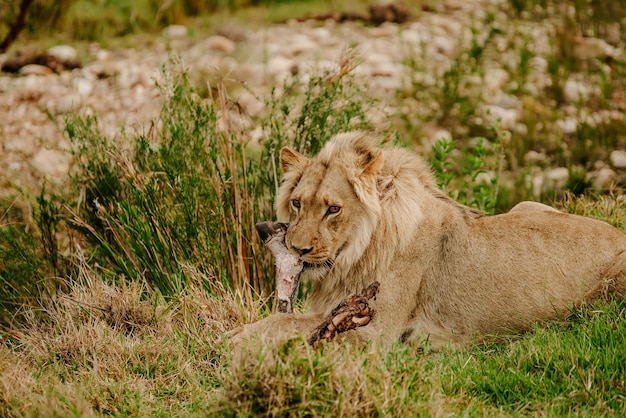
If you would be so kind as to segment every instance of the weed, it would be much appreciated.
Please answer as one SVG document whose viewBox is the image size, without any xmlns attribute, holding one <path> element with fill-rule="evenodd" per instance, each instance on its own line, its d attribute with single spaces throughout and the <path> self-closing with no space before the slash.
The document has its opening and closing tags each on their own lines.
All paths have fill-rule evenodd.
<svg viewBox="0 0 626 418">
<path fill-rule="evenodd" d="M 490 145 L 485 138 L 478 138 L 473 147 L 467 149 L 457 161 L 451 161 L 451 157 L 456 148 L 450 140 L 442 138 L 433 145 L 433 156 L 431 160 L 439 185 L 443 188 L 450 188 L 450 195 L 459 202 L 484 211 L 489 214 L 494 214 L 498 200 L 499 182 L 497 174 L 499 167 L 488 167 L 488 157 L 496 153 L 497 145 Z M 496 159 L 495 164 L 501 164 L 500 160 Z M 486 171 L 490 168 L 495 170 Z"/>
</svg>

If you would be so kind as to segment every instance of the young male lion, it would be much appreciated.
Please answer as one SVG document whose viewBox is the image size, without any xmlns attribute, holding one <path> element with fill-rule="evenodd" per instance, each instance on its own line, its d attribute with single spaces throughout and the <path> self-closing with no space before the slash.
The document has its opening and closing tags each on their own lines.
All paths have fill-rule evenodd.
<svg viewBox="0 0 626 418">
<path fill-rule="evenodd" d="M 462 343 L 481 340 L 484 336 L 523 331 L 536 321 L 564 318 L 572 306 L 610 292 L 626 294 L 626 235 L 610 225 L 593 219 L 562 213 L 542 204 L 525 202 L 504 215 L 486 216 L 454 201 L 438 189 L 430 169 L 421 158 L 405 149 L 397 147 L 381 148 L 377 138 L 367 133 L 348 133 L 335 136 L 315 157 L 309 159 L 289 148 L 282 148 L 280 157 L 283 180 L 276 202 L 277 220 L 290 224 L 285 237 L 285 245 L 305 263 L 301 278 L 313 281 L 305 314 L 276 314 L 245 327 L 234 337 L 239 340 L 259 333 L 274 340 L 312 331 L 339 302 L 375 281 L 380 283 L 377 299 L 371 304 L 376 313 L 370 325 L 347 332 L 348 339 L 388 341 L 415 338 L 428 339 L 435 348 L 448 343 Z"/>
</svg>

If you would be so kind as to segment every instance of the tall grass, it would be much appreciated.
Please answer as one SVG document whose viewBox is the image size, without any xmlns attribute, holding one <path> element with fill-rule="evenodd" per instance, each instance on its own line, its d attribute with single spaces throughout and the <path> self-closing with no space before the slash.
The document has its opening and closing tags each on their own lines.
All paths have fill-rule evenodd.
<svg viewBox="0 0 626 418">
<path fill-rule="evenodd" d="M 336 70 L 314 75 L 309 80 L 293 79 L 267 99 L 268 114 L 252 118 L 229 99 L 226 89 L 218 85 L 214 95 L 204 99 L 172 65 L 161 85 L 163 110 L 150 126 L 109 137 L 102 133 L 96 117 L 69 117 L 65 128 L 72 145 L 72 162 L 67 191 L 43 190 L 33 198 L 25 194 L 0 202 L 0 416 L 304 416 L 514 416 L 537 415 L 623 416 L 626 411 L 625 325 L 624 300 L 610 300 L 572 310 L 570 322 L 536 325 L 530 333 L 478 347 L 434 353 L 408 344 L 351 346 L 331 343 L 314 352 L 298 337 L 277 348 L 251 344 L 242 356 L 231 356 L 224 334 L 236 327 L 259 319 L 270 311 L 274 277 L 272 260 L 259 241 L 253 227 L 256 222 L 274 218 L 273 203 L 279 180 L 277 153 L 286 144 L 313 155 L 333 134 L 352 129 L 377 129 L 368 122 L 368 110 L 373 106 L 351 73 L 354 63 L 347 54 Z M 480 96 L 471 82 L 493 61 L 493 43 L 474 37 L 434 86 L 414 80 L 412 92 L 398 101 L 446 104 L 427 109 L 426 116 L 452 131 L 454 142 L 437 142 L 429 156 L 440 182 L 459 200 L 493 214 L 529 192 L 523 185 L 508 194 L 502 177 L 523 172 L 523 155 L 530 149 L 541 150 L 574 168 L 606 154 L 606 147 L 620 146 L 619 121 L 595 124 L 557 142 L 551 130 L 560 116 L 557 98 L 564 76 L 581 68 L 568 67 L 554 55 L 551 69 L 557 88 L 533 97 L 524 87 L 535 51 L 527 40 L 511 70 L 512 91 L 528 103 L 555 103 L 555 109 L 528 106 L 522 118 L 529 131 L 506 133 L 496 124 L 478 124 Z M 579 197 L 568 193 L 559 206 L 568 212 L 600 218 L 626 231 L 624 200 L 613 196 Z M 405 132 L 421 124 L 423 115 L 403 114 Z M 242 118 L 262 129 L 260 140 L 235 121 Z M 610 108 L 608 98 L 587 104 L 597 110 Z M 610 99 L 612 81 L 607 79 L 605 92 Z M 503 35 L 498 28 L 486 40 Z M 592 147 L 588 140 L 598 138 L 602 142 Z M 615 62 L 615 75 L 624 70 Z M 416 71 L 423 62 L 413 61 Z"/>
<path fill-rule="evenodd" d="M 259 295 L 269 296 L 274 290 L 273 266 L 268 254 L 262 247 L 254 227 L 256 222 L 273 219 L 273 200 L 279 183 L 278 152 L 283 145 L 293 146 L 306 153 L 316 152 L 334 133 L 368 126 L 364 113 L 369 104 L 359 97 L 359 88 L 351 81 L 350 64 L 348 58 L 336 72 L 322 72 L 304 84 L 299 80 L 292 80 L 286 89 L 303 91 L 302 101 L 292 95 L 274 96 L 267 105 L 272 111 L 269 116 L 256 121 L 266 132 L 260 140 L 252 140 L 247 132 L 232 121 L 240 116 L 221 86 L 215 98 L 202 99 L 190 85 L 185 74 L 171 76 L 160 86 L 164 102 L 161 115 L 142 131 L 122 132 L 112 139 L 101 133 L 96 117 L 70 117 L 65 129 L 72 146 L 72 169 L 69 177 L 70 189 L 58 194 L 44 193 L 31 205 L 35 208 L 32 225 L 7 224 L 0 230 L 3 244 L 0 249 L 8 261 L 2 265 L 0 277 L 5 283 L 2 307 L 12 313 L 22 305 L 16 299 L 28 294 L 36 302 L 43 289 L 56 283 L 74 280 L 77 258 L 89 261 L 109 281 L 138 281 L 168 297 L 178 296 L 190 283 L 189 271 L 199 272 L 206 280 L 203 285 L 208 292 L 223 286 L 245 295 L 248 301 Z M 173 63 L 170 72 L 176 74 Z"/>
</svg>

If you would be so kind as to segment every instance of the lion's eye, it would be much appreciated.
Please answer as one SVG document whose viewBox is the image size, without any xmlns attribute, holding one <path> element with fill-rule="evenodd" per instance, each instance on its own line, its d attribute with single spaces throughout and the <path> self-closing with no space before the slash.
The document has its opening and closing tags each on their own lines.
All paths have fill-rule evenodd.
<svg viewBox="0 0 626 418">
<path fill-rule="evenodd" d="M 327 214 L 335 214 L 340 212 L 341 208 L 340 206 L 332 205 L 334 206 L 329 206 L 329 208 L 327 210 Z"/>
<path fill-rule="evenodd" d="M 291 202 L 292 206 L 297 209 L 300 209 L 301 205 L 300 201 L 296 199 L 293 199 Z"/>
</svg>

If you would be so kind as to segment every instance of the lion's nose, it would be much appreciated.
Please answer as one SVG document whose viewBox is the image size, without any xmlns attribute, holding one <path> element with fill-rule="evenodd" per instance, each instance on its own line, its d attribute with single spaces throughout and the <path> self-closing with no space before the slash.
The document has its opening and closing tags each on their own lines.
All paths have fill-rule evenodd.
<svg viewBox="0 0 626 418">
<path fill-rule="evenodd" d="M 295 246 L 292 246 L 292 249 L 296 252 L 301 256 L 310 253 L 313 249 L 313 247 L 303 248 Z"/>
</svg>

